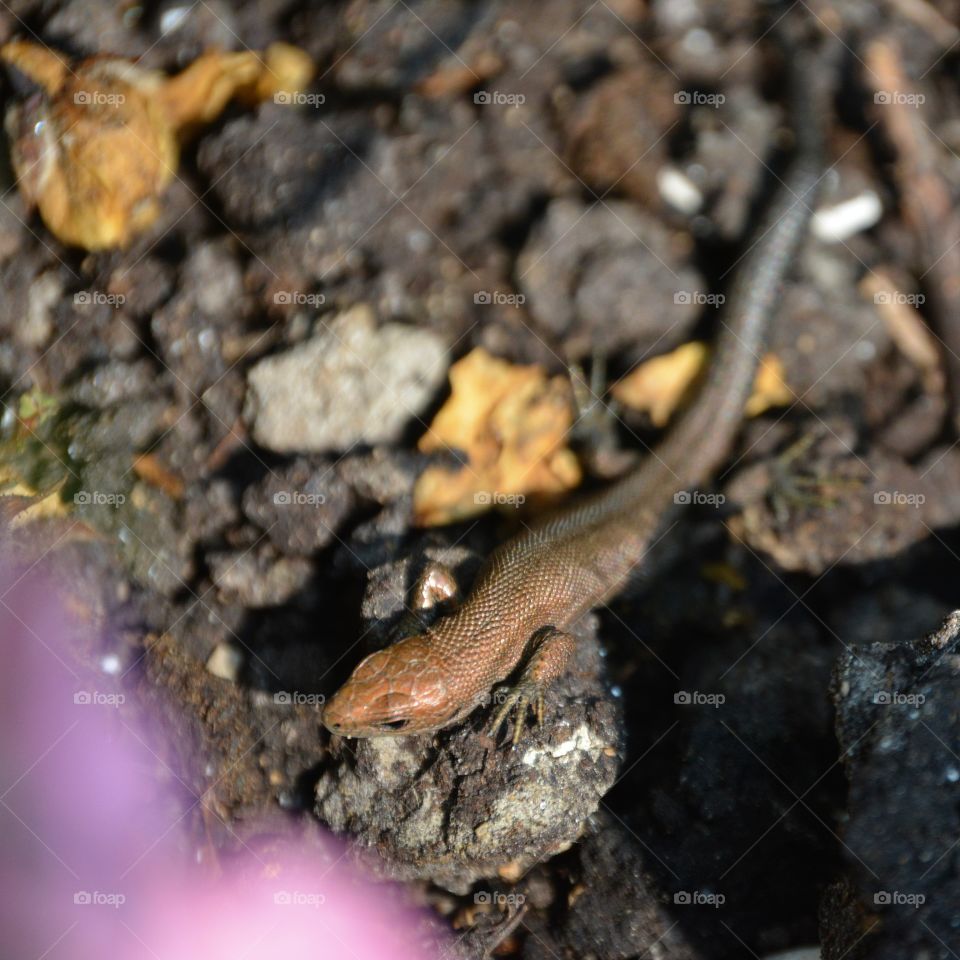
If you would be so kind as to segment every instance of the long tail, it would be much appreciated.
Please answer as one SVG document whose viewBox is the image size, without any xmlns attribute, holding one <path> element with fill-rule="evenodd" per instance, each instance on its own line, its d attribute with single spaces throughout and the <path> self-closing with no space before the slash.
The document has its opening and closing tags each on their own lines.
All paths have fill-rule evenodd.
<svg viewBox="0 0 960 960">
<path fill-rule="evenodd" d="M 805 238 L 823 175 L 823 119 L 827 112 L 825 97 L 832 89 L 832 55 L 815 56 L 803 49 L 792 30 L 793 23 L 785 23 L 777 30 L 789 69 L 790 102 L 796 148 L 788 170 L 736 271 L 737 275 L 721 317 L 722 326 L 706 383 L 694 402 L 641 467 L 587 506 L 595 521 L 613 511 L 628 514 L 636 508 L 636 498 L 655 491 L 661 499 L 671 492 L 687 491 L 707 481 L 728 456 L 743 417 L 743 412 L 765 344 L 770 321 L 775 314 L 782 284 Z"/>
<path fill-rule="evenodd" d="M 569 529 L 602 523 L 617 515 L 622 517 L 624 536 L 631 532 L 643 540 L 653 517 L 660 517 L 678 493 L 696 488 L 710 478 L 730 453 L 765 345 L 768 326 L 775 313 L 782 284 L 805 238 L 823 174 L 823 117 L 828 113 L 822 96 L 832 88 L 832 57 L 815 57 L 805 50 L 792 31 L 792 18 L 778 30 L 789 70 L 791 110 L 796 147 L 791 164 L 739 266 L 721 321 L 722 326 L 707 381 L 696 400 L 639 468 L 626 477 L 538 527 L 535 536 L 548 541 Z"/>
<path fill-rule="evenodd" d="M 693 405 L 671 431 L 655 454 L 678 474 L 681 484 L 696 485 L 709 478 L 725 459 L 742 420 L 744 407 L 750 394 L 760 358 L 764 352 L 771 319 L 775 316 L 783 283 L 805 239 L 823 176 L 823 118 L 826 114 L 823 60 L 781 37 L 788 64 L 792 121 L 796 146 L 792 162 L 740 264 L 727 301 L 708 378 Z"/>
</svg>

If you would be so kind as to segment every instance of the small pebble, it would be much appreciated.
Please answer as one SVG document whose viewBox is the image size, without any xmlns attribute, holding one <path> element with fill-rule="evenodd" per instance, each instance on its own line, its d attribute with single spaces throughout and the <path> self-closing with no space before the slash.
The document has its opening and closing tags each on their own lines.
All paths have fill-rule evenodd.
<svg viewBox="0 0 960 960">
<path fill-rule="evenodd" d="M 883 208 L 879 197 L 873 190 L 867 190 L 857 196 L 832 206 L 817 211 L 813 217 L 811 227 L 814 236 L 826 243 L 838 243 L 874 226 L 881 219 Z"/>
<path fill-rule="evenodd" d="M 693 215 L 701 209 L 703 202 L 703 194 L 692 180 L 674 167 L 663 167 L 657 174 L 657 184 L 661 195 L 666 202 L 675 209 L 687 215 Z"/>
<path fill-rule="evenodd" d="M 215 676 L 235 683 L 243 663 L 243 655 L 238 649 L 227 643 L 221 643 L 216 646 L 208 658 L 206 665 L 208 672 Z"/>
</svg>

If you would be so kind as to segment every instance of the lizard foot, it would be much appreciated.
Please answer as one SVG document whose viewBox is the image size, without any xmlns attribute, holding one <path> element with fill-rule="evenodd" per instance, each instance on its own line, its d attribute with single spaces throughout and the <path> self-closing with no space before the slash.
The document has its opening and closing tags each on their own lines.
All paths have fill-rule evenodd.
<svg viewBox="0 0 960 960">
<path fill-rule="evenodd" d="M 503 702 L 494 717 L 490 729 L 490 735 L 496 737 L 510 713 L 516 708 L 512 741 L 514 746 L 520 741 L 525 725 L 528 706 L 534 705 L 539 726 L 543 724 L 545 704 L 544 691 L 535 684 L 522 680 L 511 688 L 506 688 L 502 698 Z M 502 696 L 498 691 L 497 698 Z"/>
<path fill-rule="evenodd" d="M 599 478 L 613 480 L 622 476 L 637 463 L 636 452 L 621 447 L 618 437 L 619 407 L 614 399 L 607 399 L 606 360 L 603 354 L 595 352 L 592 357 L 589 381 L 579 363 L 570 364 L 569 371 L 576 416 L 571 432 L 574 446 L 590 473 Z"/>
<path fill-rule="evenodd" d="M 512 741 L 515 746 L 521 738 L 526 721 L 528 707 L 534 706 L 538 725 L 543 725 L 545 706 L 545 691 L 564 671 L 574 649 L 575 641 L 574 637 L 551 626 L 539 632 L 534 642 L 534 648 L 518 682 L 503 695 L 503 701 L 492 721 L 490 734 L 495 737 L 512 711 L 516 710 Z"/>
</svg>

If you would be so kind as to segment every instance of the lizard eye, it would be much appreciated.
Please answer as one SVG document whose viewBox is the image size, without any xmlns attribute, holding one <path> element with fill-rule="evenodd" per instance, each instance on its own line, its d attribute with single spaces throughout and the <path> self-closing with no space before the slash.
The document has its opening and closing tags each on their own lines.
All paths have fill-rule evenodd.
<svg viewBox="0 0 960 960">
<path fill-rule="evenodd" d="M 375 724 L 379 729 L 399 731 L 408 725 L 409 721 L 405 719 L 396 719 L 398 720 L 385 721 Z"/>
</svg>

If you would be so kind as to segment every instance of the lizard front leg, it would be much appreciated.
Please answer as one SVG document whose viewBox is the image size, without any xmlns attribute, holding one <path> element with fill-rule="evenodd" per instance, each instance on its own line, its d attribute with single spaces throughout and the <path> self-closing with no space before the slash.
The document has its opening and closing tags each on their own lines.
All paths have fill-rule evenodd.
<svg viewBox="0 0 960 960">
<path fill-rule="evenodd" d="M 528 706 L 534 705 L 538 724 L 542 725 L 544 716 L 544 694 L 548 687 L 563 674 L 575 648 L 575 637 L 548 625 L 535 635 L 532 646 L 532 651 L 517 683 L 507 690 L 503 703 L 497 712 L 492 723 L 490 733 L 495 737 L 510 713 L 516 708 L 512 741 L 514 745 L 518 743 L 523 731 Z"/>
</svg>

